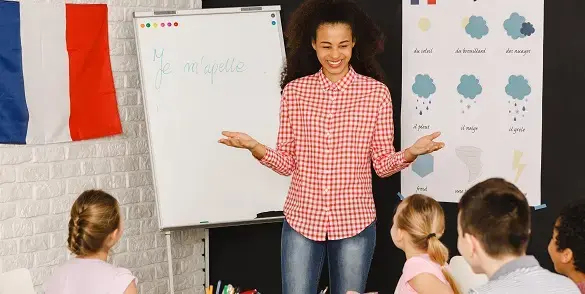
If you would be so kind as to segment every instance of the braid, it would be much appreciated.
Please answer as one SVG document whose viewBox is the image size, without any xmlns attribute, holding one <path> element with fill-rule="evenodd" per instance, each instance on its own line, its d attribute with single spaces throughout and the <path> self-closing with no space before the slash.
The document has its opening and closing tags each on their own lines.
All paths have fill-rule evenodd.
<svg viewBox="0 0 585 294">
<path fill-rule="evenodd" d="M 77 241 L 79 233 L 79 229 L 77 225 L 77 219 L 79 218 L 71 218 L 69 222 L 69 227 L 68 246 L 69 250 L 73 253 L 77 255 L 81 254 L 80 253 L 80 246 L 78 242 Z"/>
<path fill-rule="evenodd" d="M 84 248 L 83 243 L 85 233 L 84 230 L 84 222 L 82 218 L 84 212 L 86 208 L 82 203 L 76 203 L 71 211 L 71 218 L 69 222 L 69 229 L 68 246 L 71 251 L 72 252 L 77 255 L 83 255 Z"/>
<path fill-rule="evenodd" d="M 69 231 L 68 240 L 68 249 L 74 254 L 80 256 L 85 256 L 99 251 L 103 249 L 104 243 L 108 236 L 118 228 L 120 223 L 120 215 L 117 200 L 110 195 L 102 191 L 96 190 L 90 190 L 82 193 L 74 203 L 71 210 L 70 220 L 68 226 Z"/>
</svg>

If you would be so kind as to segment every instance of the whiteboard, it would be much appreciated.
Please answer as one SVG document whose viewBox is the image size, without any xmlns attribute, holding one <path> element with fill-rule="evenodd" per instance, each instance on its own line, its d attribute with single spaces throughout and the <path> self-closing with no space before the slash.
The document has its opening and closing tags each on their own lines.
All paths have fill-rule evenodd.
<svg viewBox="0 0 585 294">
<path fill-rule="evenodd" d="M 259 212 L 282 211 L 291 178 L 279 175 L 261 164 L 245 149 L 235 149 L 218 143 L 223 130 L 245 132 L 267 146 L 275 146 L 279 121 L 280 93 L 279 80 L 285 57 L 279 6 L 266 6 L 157 12 L 137 12 L 133 15 L 150 151 L 151 163 L 160 229 L 200 226 L 226 225 L 253 221 Z"/>
</svg>

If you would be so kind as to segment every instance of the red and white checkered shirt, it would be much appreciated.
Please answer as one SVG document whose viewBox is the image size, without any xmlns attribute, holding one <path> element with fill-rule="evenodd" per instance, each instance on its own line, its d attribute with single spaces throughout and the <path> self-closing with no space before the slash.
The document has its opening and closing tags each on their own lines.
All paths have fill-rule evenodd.
<svg viewBox="0 0 585 294">
<path fill-rule="evenodd" d="M 394 132 L 391 97 L 387 87 L 374 79 L 358 74 L 351 67 L 348 74 L 334 84 L 321 72 L 291 81 L 283 90 L 280 113 L 280 122 L 276 149 L 267 147 L 267 153 L 259 162 L 282 175 L 292 175 L 292 180 L 284 207 L 284 214 L 291 227 L 306 237 L 315 241 L 336 240 L 351 237 L 358 234 L 375 220 L 376 216 L 372 190 L 371 162 L 378 176 L 387 177 L 410 165 L 405 161 L 403 151 L 396 152 L 393 146 Z"/>
</svg>

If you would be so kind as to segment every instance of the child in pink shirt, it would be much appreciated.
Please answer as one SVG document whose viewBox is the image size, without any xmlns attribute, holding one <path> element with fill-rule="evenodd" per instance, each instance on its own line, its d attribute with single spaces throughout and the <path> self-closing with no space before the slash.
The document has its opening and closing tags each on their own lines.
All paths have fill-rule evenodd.
<svg viewBox="0 0 585 294">
<path fill-rule="evenodd" d="M 72 206 L 69 224 L 68 249 L 76 256 L 58 268 L 44 285 L 45 294 L 76 294 L 80 293 L 89 294 L 137 294 L 136 279 L 128 269 L 119 268 L 107 263 L 108 252 L 120 239 L 122 235 L 122 220 L 117 200 L 105 192 L 97 190 L 90 190 L 82 193 Z"/>
<path fill-rule="evenodd" d="M 432 198 L 419 194 L 415 194 L 402 201 L 398 207 L 394 216 L 391 231 L 391 236 L 395 245 L 405 252 L 407 260 L 403 268 L 403 273 L 398 283 L 395 293 L 400 294 L 432 293 L 441 294 L 448 294 L 459 293 L 457 286 L 445 268 L 448 258 L 448 250 L 439 239 L 443 234 L 445 227 L 444 213 L 439 203 Z"/>
</svg>

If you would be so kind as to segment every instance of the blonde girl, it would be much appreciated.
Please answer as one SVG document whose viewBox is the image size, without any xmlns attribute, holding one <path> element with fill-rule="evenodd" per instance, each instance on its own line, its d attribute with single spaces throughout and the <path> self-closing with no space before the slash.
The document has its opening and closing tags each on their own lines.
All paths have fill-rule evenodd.
<svg viewBox="0 0 585 294">
<path fill-rule="evenodd" d="M 68 248 L 74 256 L 64 264 L 57 268 L 45 285 L 45 294 L 101 294 L 105 293 L 118 294 L 137 294 L 136 279 L 128 269 L 116 267 L 107 262 L 110 250 L 121 239 L 123 226 L 118 203 L 116 199 L 107 193 L 99 190 L 89 190 L 82 193 L 74 203 L 71 209 L 69 224 Z"/>
<path fill-rule="evenodd" d="M 460 293 L 453 279 L 446 269 L 449 254 L 448 250 L 440 240 L 445 230 L 445 221 L 443 209 L 437 201 L 430 197 L 418 194 L 414 194 L 400 203 L 393 218 L 393 224 L 391 230 L 391 236 L 395 245 L 405 252 L 407 260 L 403 268 L 403 273 L 398 283 L 395 293 L 401 294 L 420 293 L 430 293 L 437 294 L 450 293 Z"/>
</svg>

